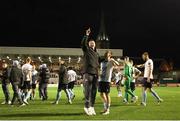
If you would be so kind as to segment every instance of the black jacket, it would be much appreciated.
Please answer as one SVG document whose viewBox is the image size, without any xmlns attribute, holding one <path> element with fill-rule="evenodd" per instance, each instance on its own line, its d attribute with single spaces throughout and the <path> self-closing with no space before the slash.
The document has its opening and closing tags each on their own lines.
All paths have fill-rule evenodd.
<svg viewBox="0 0 180 121">
<path fill-rule="evenodd" d="M 17 67 L 13 66 L 10 73 L 10 79 L 11 83 L 20 83 L 18 84 L 22 83 L 22 81 L 23 75 L 22 70 Z"/>
<path fill-rule="evenodd" d="M 83 73 L 96 74 L 96 75 L 98 74 L 99 64 L 99 55 L 96 50 L 97 49 L 93 50 L 93 49 L 89 47 L 88 42 L 88 36 L 84 36 L 82 40 L 81 45 L 83 52 L 84 56 L 83 57 Z"/>
<path fill-rule="evenodd" d="M 40 78 L 40 83 L 48 83 L 50 78 L 50 72 L 48 68 L 42 68 L 42 70 L 41 70 L 39 75 L 41 79 Z"/>
<path fill-rule="evenodd" d="M 68 84 L 67 75 L 67 69 L 65 65 L 63 64 L 60 65 L 59 74 L 59 83 L 64 84 Z"/>
<path fill-rule="evenodd" d="M 9 83 L 10 69 L 11 68 L 6 68 L 2 69 L 2 75 L 0 76 L 3 82 L 4 81 L 5 83 Z"/>
</svg>

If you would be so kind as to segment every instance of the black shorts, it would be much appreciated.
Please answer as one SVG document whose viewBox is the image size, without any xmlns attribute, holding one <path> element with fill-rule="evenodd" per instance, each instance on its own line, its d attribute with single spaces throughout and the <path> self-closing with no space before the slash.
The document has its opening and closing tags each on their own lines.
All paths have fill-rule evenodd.
<svg viewBox="0 0 180 121">
<path fill-rule="evenodd" d="M 32 89 L 32 85 L 30 81 L 24 81 L 24 83 L 22 87 L 22 89 Z"/>
<path fill-rule="evenodd" d="M 68 83 L 68 89 L 73 89 L 74 87 L 75 81 Z"/>
<path fill-rule="evenodd" d="M 130 85 L 131 91 L 134 91 L 135 89 L 135 82 L 131 82 Z"/>
<path fill-rule="evenodd" d="M 63 90 L 68 89 L 68 84 L 64 84 L 60 83 L 58 85 L 58 90 Z"/>
<path fill-rule="evenodd" d="M 36 89 L 36 84 L 32 84 L 32 89 Z"/>
<path fill-rule="evenodd" d="M 110 93 L 110 82 L 99 82 L 99 86 L 98 91 L 102 93 Z"/>
<path fill-rule="evenodd" d="M 148 88 L 152 88 L 152 81 L 154 80 L 150 79 L 150 82 L 147 82 L 147 78 L 144 78 L 143 81 L 143 87 Z"/>
</svg>

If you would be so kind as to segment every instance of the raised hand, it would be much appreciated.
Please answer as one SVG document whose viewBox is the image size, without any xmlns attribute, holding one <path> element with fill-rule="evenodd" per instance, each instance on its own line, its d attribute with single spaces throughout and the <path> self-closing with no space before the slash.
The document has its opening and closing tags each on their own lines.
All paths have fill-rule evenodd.
<svg viewBox="0 0 180 121">
<path fill-rule="evenodd" d="M 86 31 L 86 35 L 89 36 L 91 32 L 91 29 L 89 27 Z"/>
</svg>

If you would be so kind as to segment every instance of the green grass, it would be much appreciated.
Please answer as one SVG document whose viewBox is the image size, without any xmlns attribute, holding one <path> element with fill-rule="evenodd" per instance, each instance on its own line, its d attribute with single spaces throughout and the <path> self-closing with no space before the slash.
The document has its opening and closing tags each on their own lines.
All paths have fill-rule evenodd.
<svg viewBox="0 0 180 121">
<path fill-rule="evenodd" d="M 148 106 L 144 107 L 140 105 L 141 95 L 141 88 L 137 88 L 135 93 L 139 96 L 139 100 L 136 104 L 132 104 L 126 105 L 122 103 L 122 98 L 118 98 L 116 88 L 114 87 L 111 88 L 111 96 L 112 102 L 110 110 L 110 115 L 104 116 L 100 114 L 100 112 L 103 108 L 99 93 L 97 93 L 96 103 L 95 108 L 97 115 L 95 116 L 87 116 L 85 115 L 83 110 L 84 104 L 82 91 L 82 87 L 75 87 L 74 90 L 76 94 L 76 96 L 74 100 L 72 105 L 66 104 L 66 99 L 64 91 L 62 94 L 62 98 L 58 105 L 52 105 L 51 102 L 55 100 L 54 99 L 56 95 L 56 88 L 54 87 L 50 87 L 48 88 L 49 96 L 49 100 L 47 101 L 42 102 L 37 96 L 35 101 L 30 101 L 30 105 L 23 107 L 12 107 L 8 105 L 0 105 L 0 120 L 56 120 L 176 120 L 180 119 L 180 88 L 176 87 L 158 87 L 154 88 L 157 92 L 164 100 L 164 102 L 159 105 L 158 106 L 155 100 L 151 95 L 152 94 L 148 93 L 147 105 Z M 4 98 L 0 87 L 0 102 L 2 102 Z"/>
</svg>

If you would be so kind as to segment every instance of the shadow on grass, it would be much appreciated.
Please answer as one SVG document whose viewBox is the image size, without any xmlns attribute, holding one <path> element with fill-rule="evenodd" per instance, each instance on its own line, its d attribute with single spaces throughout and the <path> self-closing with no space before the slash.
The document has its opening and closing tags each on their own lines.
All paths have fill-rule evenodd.
<svg viewBox="0 0 180 121">
<path fill-rule="evenodd" d="M 84 113 L 22 113 L 20 114 L 14 114 L 0 115 L 0 117 L 46 117 L 53 116 L 51 117 L 58 116 L 77 116 L 84 115 Z"/>
</svg>

